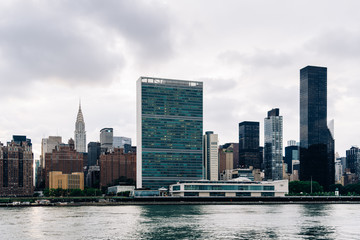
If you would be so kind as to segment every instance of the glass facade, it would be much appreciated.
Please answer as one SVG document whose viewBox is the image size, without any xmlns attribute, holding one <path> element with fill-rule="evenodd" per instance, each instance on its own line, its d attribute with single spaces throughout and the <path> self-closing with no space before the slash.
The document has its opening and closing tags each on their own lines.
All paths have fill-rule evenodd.
<svg viewBox="0 0 360 240">
<path fill-rule="evenodd" d="M 139 150 L 141 166 L 137 174 L 141 173 L 141 186 L 152 189 L 157 189 L 161 187 L 166 187 L 180 180 L 202 179 L 202 143 L 203 121 L 203 86 L 201 82 L 141 77 L 138 84 L 138 94 L 141 94 L 141 99 L 138 99 L 138 108 L 141 103 L 138 113 L 142 116 L 138 121 L 141 141 Z"/>
<path fill-rule="evenodd" d="M 199 193 L 197 192 L 186 192 L 185 191 L 184 196 L 199 196 Z"/>
<path fill-rule="evenodd" d="M 293 171 L 292 164 L 293 160 L 299 160 L 299 147 L 297 146 L 288 146 L 286 147 L 285 148 L 285 156 L 284 161 L 287 165 L 287 173 L 293 173 Z"/>
<path fill-rule="evenodd" d="M 265 196 L 272 197 L 276 195 L 272 192 L 263 192 L 262 191 L 261 196 Z"/>
<path fill-rule="evenodd" d="M 252 185 L 185 185 L 184 188 L 184 190 L 204 190 L 209 191 L 207 190 L 228 191 L 265 191 L 274 191 L 274 186 L 253 185 Z"/>
<path fill-rule="evenodd" d="M 273 109 L 268 112 L 268 117 L 264 119 L 264 130 L 265 134 L 264 153 L 265 177 L 266 179 L 279 180 L 283 179 L 283 173 L 282 175 L 283 169 L 282 162 L 283 158 L 282 154 L 283 144 L 283 120 L 282 116 L 279 116 L 279 109 Z"/>
<path fill-rule="evenodd" d="M 239 123 L 239 167 L 244 168 L 248 168 L 246 167 L 252 166 L 256 169 L 261 169 L 262 160 L 259 149 L 259 122 L 244 121 L 244 122 Z"/>
<path fill-rule="evenodd" d="M 210 194 L 209 195 L 213 197 L 225 197 L 225 192 L 210 192 Z"/>
<path fill-rule="evenodd" d="M 187 196 L 186 193 L 198 193 L 200 197 L 218 196 L 216 194 L 221 193 L 221 196 L 231 197 L 240 196 L 245 196 L 260 197 L 262 192 L 266 194 L 262 196 L 284 196 L 288 193 L 288 180 L 280 180 L 268 182 L 257 182 L 251 181 L 247 182 L 227 181 L 214 181 L 202 180 L 196 181 L 190 180 L 192 181 L 180 181 L 170 186 L 169 190 L 170 196 Z"/>
<path fill-rule="evenodd" d="M 141 191 L 134 191 L 134 196 L 137 197 L 147 197 L 156 196 L 160 196 L 160 191 L 156 190 L 143 190 Z"/>
<path fill-rule="evenodd" d="M 237 191 L 236 196 L 251 196 L 251 192 L 238 192 Z"/>
<path fill-rule="evenodd" d="M 327 190 L 332 183 L 333 185 L 335 180 L 334 159 L 334 140 L 327 126 L 327 68 L 323 67 L 308 66 L 300 70 L 300 179 L 306 181 L 313 180 L 318 182 Z"/>
<path fill-rule="evenodd" d="M 100 143 L 98 142 L 92 142 L 88 143 L 88 160 L 87 162 L 88 166 L 95 166 L 97 163 L 97 161 L 99 158 L 101 151 Z"/>
</svg>

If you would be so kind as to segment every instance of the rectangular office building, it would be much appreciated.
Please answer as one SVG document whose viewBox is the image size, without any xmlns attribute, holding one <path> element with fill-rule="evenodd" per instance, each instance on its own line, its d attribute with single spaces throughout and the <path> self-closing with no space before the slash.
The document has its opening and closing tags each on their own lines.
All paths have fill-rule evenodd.
<svg viewBox="0 0 360 240">
<path fill-rule="evenodd" d="M 144 77 L 140 77 L 137 83 L 137 188 L 143 188 L 158 189 L 162 187 L 168 188 L 170 184 L 173 184 L 180 180 L 193 180 L 202 178 L 202 150 L 203 116 L 203 83 L 201 82 L 178 80 Z"/>
<path fill-rule="evenodd" d="M 300 180 L 305 181 L 317 181 L 327 191 L 331 185 L 335 183 L 335 174 L 334 161 L 335 157 L 334 150 L 334 140 L 332 134 L 327 125 L 327 68 L 324 67 L 308 66 L 300 70 Z"/>
</svg>

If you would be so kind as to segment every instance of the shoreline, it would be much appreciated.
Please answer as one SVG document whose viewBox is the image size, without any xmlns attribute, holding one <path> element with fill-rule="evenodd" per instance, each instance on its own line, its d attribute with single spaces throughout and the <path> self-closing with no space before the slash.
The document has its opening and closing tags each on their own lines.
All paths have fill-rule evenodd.
<svg viewBox="0 0 360 240">
<path fill-rule="evenodd" d="M 142 197 L 134 198 L 112 197 L 91 197 L 43 198 L 0 198 L 0 207 L 31 207 L 52 206 L 57 207 L 80 206 L 121 206 L 152 205 L 260 205 L 303 204 L 360 204 L 360 196 L 288 196 L 284 197 Z"/>
</svg>

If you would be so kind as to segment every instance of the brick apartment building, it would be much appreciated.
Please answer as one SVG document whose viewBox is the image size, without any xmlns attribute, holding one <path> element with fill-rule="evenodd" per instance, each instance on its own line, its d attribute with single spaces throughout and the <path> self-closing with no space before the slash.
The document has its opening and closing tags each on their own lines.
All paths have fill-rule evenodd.
<svg viewBox="0 0 360 240">
<path fill-rule="evenodd" d="M 34 191 L 33 182 L 33 160 L 32 145 L 31 140 L 26 138 L 26 136 L 13 136 L 13 140 L 7 143 L 7 147 L 0 143 L 0 196 L 32 196 Z"/>
<path fill-rule="evenodd" d="M 49 172 L 54 171 L 60 171 L 64 174 L 71 174 L 75 172 L 83 172 L 86 165 L 87 157 L 86 153 L 80 153 L 75 150 L 74 140 L 70 139 L 67 144 L 60 144 L 56 146 L 54 150 L 50 153 L 45 153 L 45 187 L 48 188 L 49 186 Z"/>
<path fill-rule="evenodd" d="M 114 148 L 113 152 L 108 152 L 104 154 L 100 155 L 100 187 L 106 186 L 109 184 L 114 184 L 116 180 L 122 177 L 127 177 L 125 178 L 136 180 L 136 150 L 132 150 L 126 153 L 125 153 L 123 148 Z"/>
</svg>

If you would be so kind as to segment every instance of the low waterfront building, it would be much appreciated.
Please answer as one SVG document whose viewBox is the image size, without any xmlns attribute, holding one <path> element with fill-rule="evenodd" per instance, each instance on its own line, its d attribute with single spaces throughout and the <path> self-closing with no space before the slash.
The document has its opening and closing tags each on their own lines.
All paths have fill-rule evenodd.
<svg viewBox="0 0 360 240">
<path fill-rule="evenodd" d="M 111 193 L 115 195 L 116 195 L 121 192 L 130 192 L 132 196 L 133 194 L 134 189 L 135 191 L 135 186 L 127 185 L 122 186 L 119 185 L 115 186 L 108 187 L 108 191 L 107 189 L 108 194 Z"/>
<path fill-rule="evenodd" d="M 278 197 L 285 196 L 288 192 L 288 180 L 266 181 L 259 182 L 251 181 L 246 178 L 239 178 L 232 181 L 210 181 L 206 180 L 192 181 L 180 181 L 176 184 L 170 185 L 170 196 L 188 196 L 211 197 L 228 197 L 247 196 L 256 197 L 273 196 Z"/>
<path fill-rule="evenodd" d="M 132 196 L 136 198 L 137 197 L 159 197 L 161 193 L 160 194 L 160 190 L 141 189 L 137 189 L 132 192 L 130 196 Z"/>
<path fill-rule="evenodd" d="M 75 172 L 71 174 L 64 174 L 60 171 L 53 171 L 49 172 L 49 189 L 55 189 L 59 188 L 64 189 L 79 189 L 84 190 L 84 173 L 82 172 Z"/>
</svg>

